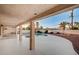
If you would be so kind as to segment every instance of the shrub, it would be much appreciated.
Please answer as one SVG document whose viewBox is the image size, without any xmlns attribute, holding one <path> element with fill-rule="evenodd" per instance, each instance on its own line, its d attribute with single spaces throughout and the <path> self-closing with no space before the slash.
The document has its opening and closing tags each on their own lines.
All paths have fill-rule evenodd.
<svg viewBox="0 0 79 59">
<path fill-rule="evenodd" d="M 51 34 L 55 34 L 52 32 L 48 33 Z"/>
<path fill-rule="evenodd" d="M 41 31 L 37 31 L 36 33 L 43 33 Z"/>
<path fill-rule="evenodd" d="M 58 34 L 60 34 L 60 32 L 55 33 Z"/>
<path fill-rule="evenodd" d="M 45 30 L 47 31 L 43 32 L 47 34 L 48 32 L 48 30 Z"/>
<path fill-rule="evenodd" d="M 78 27 L 73 27 L 73 30 L 78 30 Z"/>
</svg>

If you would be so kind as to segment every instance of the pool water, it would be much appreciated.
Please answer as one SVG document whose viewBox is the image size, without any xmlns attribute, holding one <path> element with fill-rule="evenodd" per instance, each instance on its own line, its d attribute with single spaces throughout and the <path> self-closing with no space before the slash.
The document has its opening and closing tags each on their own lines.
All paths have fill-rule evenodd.
<svg viewBox="0 0 79 59">
<path fill-rule="evenodd" d="M 48 36 L 48 34 L 42 33 L 37 33 L 34 35 L 39 36 Z"/>
</svg>

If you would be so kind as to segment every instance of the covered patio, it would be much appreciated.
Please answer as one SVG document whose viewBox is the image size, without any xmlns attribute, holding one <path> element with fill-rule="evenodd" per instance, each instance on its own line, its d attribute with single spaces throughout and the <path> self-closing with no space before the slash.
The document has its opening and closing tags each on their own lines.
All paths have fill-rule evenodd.
<svg viewBox="0 0 79 59">
<path fill-rule="evenodd" d="M 58 4 L 54 5 L 55 4 L 34 4 L 36 5 L 32 4 L 26 4 L 20 5 L 22 4 L 18 5 L 14 4 L 15 5 L 10 5 L 6 4 L 8 5 L 0 5 L 0 54 L 18 54 L 22 55 L 23 54 L 27 55 L 32 54 L 32 55 L 37 54 L 45 54 L 43 55 L 48 54 L 77 54 L 74 50 L 71 42 L 67 40 L 66 39 L 61 37 L 48 35 L 47 37 L 43 35 L 44 36 L 39 36 L 35 35 L 35 30 L 39 28 L 37 27 L 36 29 L 35 27 L 35 23 L 33 23 L 37 20 L 40 20 L 44 18 L 58 14 L 62 12 L 64 12 L 78 7 L 79 5 L 71 4 L 66 4 L 68 5 L 64 4 L 62 5 Z M 27 38 L 22 34 L 22 26 L 23 24 L 27 24 L 29 23 L 30 25 L 30 36 L 31 37 Z"/>
</svg>

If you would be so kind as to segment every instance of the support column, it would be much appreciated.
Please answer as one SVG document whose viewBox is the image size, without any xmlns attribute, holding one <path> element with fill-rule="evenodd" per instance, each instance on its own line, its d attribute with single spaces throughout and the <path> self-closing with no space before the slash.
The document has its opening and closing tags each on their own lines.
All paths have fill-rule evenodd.
<svg viewBox="0 0 79 59">
<path fill-rule="evenodd" d="M 34 49 L 35 47 L 35 25 L 33 21 L 30 21 L 30 50 Z"/>
<path fill-rule="evenodd" d="M 4 27 L 5 26 L 1 25 L 1 37 L 3 37 L 4 33 Z"/>
<path fill-rule="evenodd" d="M 15 31 L 16 37 L 17 35 L 17 28 L 16 26 Z"/>
<path fill-rule="evenodd" d="M 15 28 L 15 34 L 17 39 L 18 37 L 18 31 L 16 30 L 18 30 L 16 26 Z"/>
<path fill-rule="evenodd" d="M 19 40 L 22 40 L 22 25 L 20 25 L 19 28 Z"/>
<path fill-rule="evenodd" d="M 36 28 L 38 31 L 39 27 L 39 22 L 36 22 Z"/>
<path fill-rule="evenodd" d="M 1 24 L 0 26 L 0 36 L 1 34 Z"/>
</svg>

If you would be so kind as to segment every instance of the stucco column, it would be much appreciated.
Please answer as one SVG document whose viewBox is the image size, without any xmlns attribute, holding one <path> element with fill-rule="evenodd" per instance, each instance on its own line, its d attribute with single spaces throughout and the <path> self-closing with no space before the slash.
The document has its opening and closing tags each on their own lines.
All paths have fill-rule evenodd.
<svg viewBox="0 0 79 59">
<path fill-rule="evenodd" d="M 30 50 L 34 49 L 35 47 L 35 25 L 33 21 L 30 21 Z"/>
<path fill-rule="evenodd" d="M 19 40 L 22 40 L 22 25 L 20 25 L 19 28 Z"/>
<path fill-rule="evenodd" d="M 1 24 L 0 26 L 0 36 L 1 34 Z"/>
<path fill-rule="evenodd" d="M 1 25 L 1 37 L 3 37 L 4 33 L 4 27 L 5 26 Z"/>
<path fill-rule="evenodd" d="M 17 36 L 18 30 L 16 26 L 15 31 L 16 36 Z"/>
<path fill-rule="evenodd" d="M 15 27 L 15 33 L 17 39 L 18 37 L 18 29 L 19 28 Z"/>
</svg>

